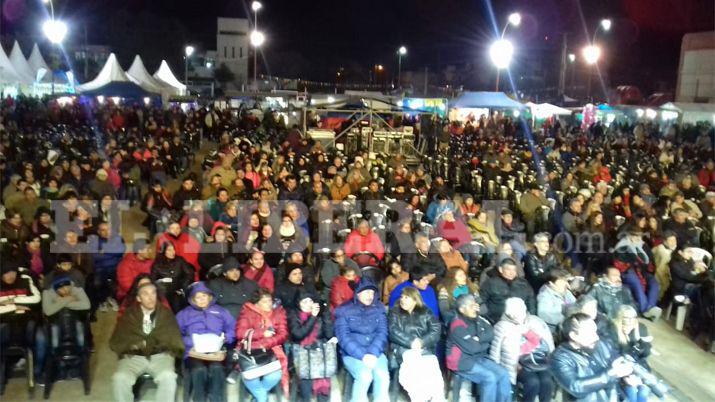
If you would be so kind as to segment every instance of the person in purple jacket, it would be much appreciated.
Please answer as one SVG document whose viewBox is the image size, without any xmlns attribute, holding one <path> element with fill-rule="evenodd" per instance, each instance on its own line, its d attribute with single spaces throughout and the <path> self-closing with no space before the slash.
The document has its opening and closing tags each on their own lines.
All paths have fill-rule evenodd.
<svg viewBox="0 0 715 402">
<path fill-rule="evenodd" d="M 209 402 L 221 402 L 225 401 L 224 387 L 226 374 L 224 368 L 225 356 L 221 361 L 221 353 L 201 354 L 194 349 L 193 334 L 213 334 L 224 338 L 224 345 L 231 345 L 235 340 L 235 320 L 229 312 L 216 304 L 213 292 L 202 282 L 197 282 L 189 287 L 189 294 L 188 301 L 190 305 L 179 312 L 176 317 L 185 347 L 185 360 L 191 376 L 192 398 L 194 402 L 205 402 L 208 398 Z"/>
</svg>

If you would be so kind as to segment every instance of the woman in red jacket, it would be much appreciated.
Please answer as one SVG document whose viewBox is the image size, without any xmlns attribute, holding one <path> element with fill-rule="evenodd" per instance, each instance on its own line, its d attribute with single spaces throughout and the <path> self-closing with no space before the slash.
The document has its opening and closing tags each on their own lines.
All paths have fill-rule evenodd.
<svg viewBox="0 0 715 402">
<path fill-rule="evenodd" d="M 284 395 L 288 397 L 289 378 L 287 358 L 282 346 L 288 340 L 288 331 L 285 310 L 280 306 L 274 307 L 273 297 L 267 289 L 260 289 L 254 301 L 246 303 L 240 312 L 236 327 L 236 336 L 238 348 L 246 348 L 250 336 L 251 340 L 251 351 L 271 350 L 280 362 L 282 369 L 251 380 L 243 380 L 246 387 L 258 402 L 268 402 L 268 392 L 280 382 Z"/>
<path fill-rule="evenodd" d="M 127 295 L 136 277 L 140 274 L 149 274 L 154 260 L 150 258 L 150 245 L 145 241 L 139 240 L 134 243 L 133 252 L 125 255 L 117 267 L 117 300 L 122 302 Z"/>
<path fill-rule="evenodd" d="M 332 312 L 346 301 L 353 299 L 355 284 L 360 280 L 354 267 L 350 266 L 344 266 L 340 268 L 340 275 L 336 276 L 331 285 L 330 298 L 330 307 Z"/>
</svg>

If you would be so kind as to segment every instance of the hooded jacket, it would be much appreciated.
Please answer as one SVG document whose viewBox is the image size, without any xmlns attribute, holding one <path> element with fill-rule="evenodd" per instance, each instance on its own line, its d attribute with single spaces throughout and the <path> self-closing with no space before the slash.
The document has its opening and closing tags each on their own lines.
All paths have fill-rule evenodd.
<svg viewBox="0 0 715 402">
<path fill-rule="evenodd" d="M 490 358 L 508 370 L 512 384 L 516 384 L 517 378 L 517 371 L 524 334 L 528 331 L 534 332 L 538 337 L 546 342 L 549 352 L 554 351 L 554 342 L 550 330 L 544 321 L 538 317 L 529 314 L 524 324 L 520 324 L 505 315 L 494 327 L 494 337 L 490 349 Z"/>
<path fill-rule="evenodd" d="M 367 354 L 379 356 L 385 351 L 388 338 L 388 330 L 387 319 L 384 306 L 381 304 L 377 287 L 370 278 L 363 278 L 356 289 L 352 302 L 346 302 L 335 310 L 335 331 L 341 349 L 344 355 L 360 360 Z M 369 289 L 375 290 L 375 296 L 371 305 L 364 305 L 358 299 L 359 293 Z"/>
<path fill-rule="evenodd" d="M 176 317 L 186 350 L 185 357 L 194 346 L 192 336 L 194 334 L 209 334 L 219 335 L 224 334 L 225 338 L 225 344 L 232 344 L 235 339 L 235 334 L 234 330 L 236 322 L 233 316 L 224 308 L 216 304 L 216 299 L 213 292 L 206 286 L 204 282 L 197 282 L 191 286 L 188 299 L 189 306 L 181 310 Z M 196 306 L 194 300 L 194 296 L 199 292 L 208 293 L 211 297 L 208 307 L 202 309 Z"/>
</svg>

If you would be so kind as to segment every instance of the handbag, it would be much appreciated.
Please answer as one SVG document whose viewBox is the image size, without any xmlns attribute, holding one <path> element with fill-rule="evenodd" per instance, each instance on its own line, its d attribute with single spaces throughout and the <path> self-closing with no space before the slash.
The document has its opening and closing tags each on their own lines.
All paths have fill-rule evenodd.
<svg viewBox="0 0 715 402">
<path fill-rule="evenodd" d="M 299 378 L 304 379 L 330 378 L 337 372 L 337 348 L 335 343 L 325 342 L 318 342 L 310 346 L 305 347 L 295 343 L 292 348 L 294 355 L 294 365 Z"/>
<path fill-rule="evenodd" d="M 548 369 L 550 360 L 549 349 L 548 345 L 544 339 L 540 339 L 539 345 L 530 353 L 521 355 L 519 359 L 519 363 L 526 371 L 539 372 Z"/>
<path fill-rule="evenodd" d="M 282 369 L 280 363 L 272 350 L 266 350 L 260 349 L 252 350 L 251 347 L 254 330 L 250 329 L 246 333 L 245 349 L 236 350 L 236 359 L 239 366 L 242 377 L 246 380 L 253 380 Z"/>
</svg>

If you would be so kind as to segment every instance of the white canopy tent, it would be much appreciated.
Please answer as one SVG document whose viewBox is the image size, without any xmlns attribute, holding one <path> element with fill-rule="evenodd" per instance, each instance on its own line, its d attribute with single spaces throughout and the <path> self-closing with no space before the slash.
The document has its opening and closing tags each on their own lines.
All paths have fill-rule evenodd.
<svg viewBox="0 0 715 402">
<path fill-rule="evenodd" d="M 36 76 L 33 72 L 31 67 L 25 58 L 20 47 L 19 43 L 15 40 L 12 50 L 10 54 L 9 59 L 13 66 L 15 71 L 24 83 L 28 84 L 32 84 L 35 80 Z"/>
<path fill-rule="evenodd" d="M 0 83 L 7 85 L 14 85 L 27 84 L 27 82 L 24 82 L 21 76 L 19 76 L 10 60 L 0 44 Z"/>
<path fill-rule="evenodd" d="M 554 116 L 567 115 L 567 116 L 572 114 L 571 110 L 563 108 L 547 103 L 535 104 L 537 103 L 527 102 L 526 104 L 531 110 L 534 117 L 538 119 L 545 119 Z"/>
<path fill-rule="evenodd" d="M 706 121 L 711 123 L 715 123 L 715 104 L 709 103 L 670 102 L 669 102 L 661 106 L 661 110 L 666 111 L 675 112 L 680 115 L 681 122 L 694 124 L 701 121 Z"/>
<path fill-rule="evenodd" d="M 160 66 L 154 74 L 153 77 L 161 83 L 173 89 L 175 95 L 182 95 L 186 94 L 186 85 L 183 84 L 175 77 L 168 64 L 165 60 L 162 60 Z"/>
<path fill-rule="evenodd" d="M 115 54 L 111 53 L 104 66 L 95 79 L 77 87 L 78 92 L 82 92 L 94 90 L 104 86 L 112 82 L 132 82 L 122 68 L 117 59 Z"/>
<path fill-rule="evenodd" d="M 38 45 L 35 43 L 32 50 L 30 57 L 28 59 L 28 63 L 37 81 L 48 81 L 46 82 L 52 81 L 51 70 L 40 52 Z"/>
<path fill-rule="evenodd" d="M 136 55 L 131 66 L 126 72 L 129 79 L 149 92 L 156 93 L 163 93 L 167 91 L 167 87 L 152 76 L 146 69 L 140 56 Z"/>
</svg>

